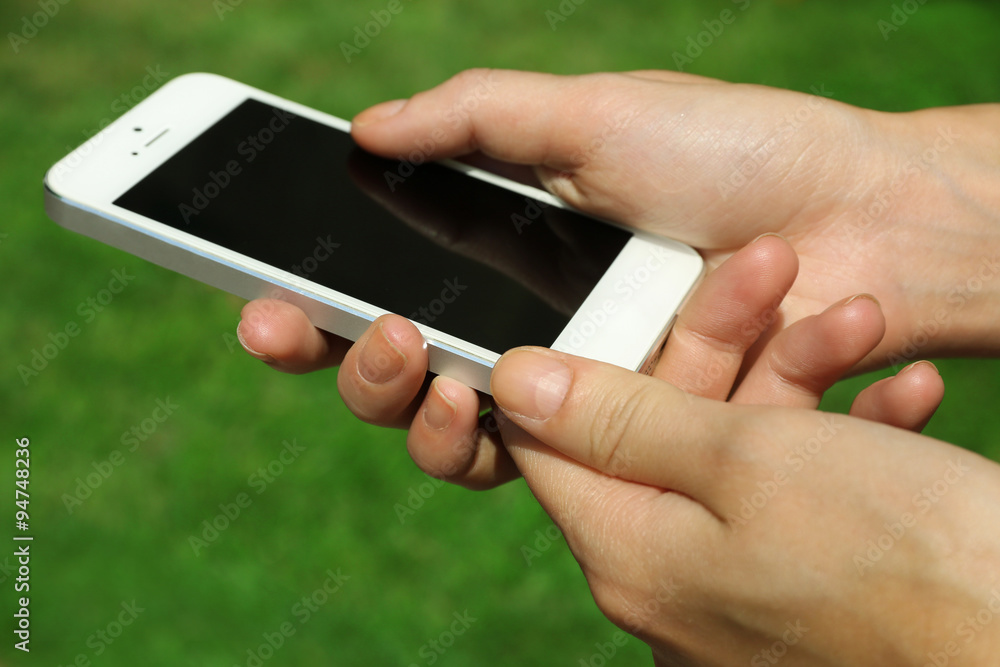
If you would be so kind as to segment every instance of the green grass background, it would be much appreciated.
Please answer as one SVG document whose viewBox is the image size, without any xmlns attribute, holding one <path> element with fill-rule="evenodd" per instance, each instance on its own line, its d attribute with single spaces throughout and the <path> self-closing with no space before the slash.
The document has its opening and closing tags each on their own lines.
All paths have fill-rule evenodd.
<svg viewBox="0 0 1000 667">
<path fill-rule="evenodd" d="M 248 665 L 247 653 L 287 621 L 297 630 L 265 665 L 426 665 L 419 648 L 448 629 L 453 613 L 467 611 L 478 620 L 436 663 L 440 665 L 579 665 L 616 631 L 598 612 L 566 546 L 558 541 L 528 567 L 520 551 L 551 525 L 520 482 L 482 495 L 442 486 L 402 525 L 393 508 L 427 480 L 407 459 L 403 433 L 364 426 L 351 417 L 336 394 L 334 370 L 301 378 L 277 375 L 232 346 L 242 301 L 57 227 L 43 213 L 41 180 L 45 169 L 113 113 L 112 102 L 141 83 L 147 65 L 175 74 L 214 71 L 347 118 L 374 102 L 412 94 L 472 65 L 570 72 L 673 67 L 672 54 L 731 3 L 718 0 L 586 0 L 554 31 L 544 15 L 560 2 L 403 0 L 404 10 L 348 65 L 338 46 L 388 2 L 178 0 L 167 2 L 52 0 L 60 11 L 19 50 L 0 43 L 0 252 L 2 367 L 0 371 L 0 518 L 5 536 L 12 521 L 13 439 L 28 435 L 32 442 L 32 653 L 27 656 L 11 649 L 12 574 L 0 570 L 1 663 L 68 666 L 80 655 L 95 665 Z M 848 0 L 832 3 L 755 0 L 688 71 L 802 90 L 821 82 L 841 100 L 886 111 L 1000 100 L 1000 7 L 993 1 L 930 1 L 886 41 L 876 25 L 892 13 L 891 3 Z M 941 364 L 949 394 L 928 432 L 999 459 L 997 362 L 947 361 Z M 248 490 L 254 503 L 197 557 L 187 541 L 219 508 Z M 83 331 L 26 387 L 15 369 L 71 320 Z M 124 463 L 70 515 L 60 498 L 117 449 Z M 126 268 L 137 277 L 92 323 L 84 323 L 77 305 L 106 286 L 112 270 Z M 151 416 L 156 400 L 169 397 L 181 407 L 134 453 L 120 443 L 121 433 Z M 294 439 L 307 450 L 259 496 L 248 486 L 248 477 Z M 303 625 L 291 610 L 338 568 L 351 579 Z M 17 33 L 41 5 L 31 0 L 5 0 L 0 6 L 0 30 Z M 123 600 L 145 609 L 111 644 L 87 639 L 114 621 Z M 842 410 L 868 377 L 840 384 L 827 399 L 827 408 Z M 647 649 L 633 639 L 613 664 L 649 664 Z M 11 564 L 13 547 L 2 546 L 0 566 Z"/>
</svg>

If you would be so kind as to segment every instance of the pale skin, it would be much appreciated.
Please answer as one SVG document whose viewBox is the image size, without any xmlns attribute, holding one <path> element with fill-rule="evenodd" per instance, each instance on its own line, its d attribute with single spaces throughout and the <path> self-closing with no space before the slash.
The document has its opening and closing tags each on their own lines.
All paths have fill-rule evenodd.
<svg viewBox="0 0 1000 667">
<path fill-rule="evenodd" d="M 578 208 L 691 243 L 714 269 L 681 315 L 652 379 L 546 350 L 513 350 L 499 362 L 492 381 L 504 436 L 479 427 L 479 395 L 447 377 L 425 386 L 426 354 L 417 330 L 399 316 L 383 316 L 355 345 L 315 330 L 301 312 L 280 301 L 248 303 L 238 333 L 249 351 L 281 371 L 303 372 L 341 364 L 337 384 L 347 405 L 365 421 L 408 429 L 409 453 L 426 472 L 474 488 L 488 488 L 520 474 L 565 534 L 604 613 L 650 644 L 658 664 L 725 665 L 751 661 L 784 641 L 782 665 L 924 664 L 940 653 L 956 664 L 986 665 L 1000 647 L 1000 624 L 961 625 L 987 605 L 1000 582 L 1000 465 L 918 433 L 942 397 L 943 385 L 933 366 L 921 362 L 861 392 L 847 418 L 814 412 L 822 392 L 845 373 L 937 355 L 996 355 L 1000 342 L 996 320 L 1000 273 L 1000 107 L 995 105 L 888 115 L 796 93 L 665 72 L 568 77 L 474 70 L 409 100 L 381 104 L 356 117 L 353 133 L 364 148 L 393 157 L 420 147 L 430 159 L 480 152 L 503 162 L 533 167 L 543 185 Z"/>
</svg>

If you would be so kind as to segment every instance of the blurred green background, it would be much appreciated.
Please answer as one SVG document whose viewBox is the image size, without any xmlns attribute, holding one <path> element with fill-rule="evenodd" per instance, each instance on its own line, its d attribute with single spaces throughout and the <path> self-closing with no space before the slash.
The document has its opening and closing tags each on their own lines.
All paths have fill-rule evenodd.
<svg viewBox="0 0 1000 667">
<path fill-rule="evenodd" d="M 0 548 L 0 611 L 6 619 L 0 662 L 15 665 L 373 665 L 594 664 L 595 643 L 610 641 L 616 629 L 599 614 L 564 542 L 539 539 L 551 525 L 520 482 L 482 495 L 430 483 L 407 458 L 403 434 L 361 425 L 345 410 L 336 392 L 334 370 L 305 377 L 280 376 L 243 354 L 233 337 L 242 301 L 57 227 L 43 215 L 41 179 L 48 166 L 133 102 L 149 66 L 173 76 L 190 71 L 214 71 L 346 118 L 383 99 L 407 96 L 472 65 L 568 72 L 674 67 L 673 55 L 726 7 L 739 18 L 687 69 L 700 74 L 803 90 L 821 83 L 840 100 L 889 111 L 1000 100 L 1000 5 L 969 0 L 927 3 L 885 40 L 877 22 L 891 19 L 893 3 L 844 0 L 837 2 L 659 0 L 562 2 L 566 18 L 552 27 L 545 11 L 560 12 L 560 0 L 475 3 L 456 0 L 403 0 L 403 10 L 349 64 L 340 49 L 387 1 L 182 0 L 140 3 L 122 0 L 4 0 L 0 11 L 0 180 L 0 283 L 6 285 L 0 324 L 5 359 L 0 388 L 2 535 L 12 523 L 13 440 L 31 437 L 32 637 L 30 657 L 13 650 L 10 629 L 14 602 L 11 546 Z M 998 362 L 941 362 L 949 394 L 929 433 L 1000 459 Z M 26 385 L 17 370 L 71 321 L 82 331 Z M 212 541 L 195 552 L 190 540 L 245 492 L 252 502 Z M 91 318 L 78 308 L 123 268 L 136 278 Z M 64 500 L 83 478 L 111 465 L 115 470 L 80 503 L 68 508 Z M 649 664 L 647 649 L 634 639 L 615 656 L 615 664 Z M 868 377 L 838 385 L 825 404 L 840 411 Z M 456 612 L 476 618 L 460 637 L 447 636 Z M 305 448 L 291 463 L 274 465 L 286 441 Z M 177 405 L 162 424 L 152 421 L 158 401 Z M 350 577 L 327 599 L 327 573 Z M 116 622 L 134 600 L 134 621 L 122 630 Z M 121 438 L 134 426 L 151 433 L 142 442 Z M 272 476 L 262 494 L 257 470 L 270 464 Z M 296 633 L 270 651 L 284 623 Z M 395 507 L 423 504 L 401 523 Z M 542 552 L 528 565 L 521 551 L 525 544 Z"/>
</svg>

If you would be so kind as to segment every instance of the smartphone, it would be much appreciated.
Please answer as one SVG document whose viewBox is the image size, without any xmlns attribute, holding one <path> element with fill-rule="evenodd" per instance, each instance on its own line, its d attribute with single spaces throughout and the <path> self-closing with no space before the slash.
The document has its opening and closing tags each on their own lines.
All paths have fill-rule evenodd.
<svg viewBox="0 0 1000 667">
<path fill-rule="evenodd" d="M 427 342 L 430 369 L 488 393 L 491 369 L 504 351 L 522 345 L 540 345 L 642 371 L 653 362 L 678 309 L 702 273 L 702 259 L 693 249 L 670 240 L 642 234 L 575 212 L 548 193 L 456 161 L 427 162 L 419 149 L 394 161 L 362 151 L 351 138 L 349 122 L 217 75 L 193 72 L 173 79 L 53 166 L 44 178 L 46 212 L 60 225 L 242 297 L 281 298 L 301 308 L 316 327 L 355 341 L 380 314 L 395 313 L 412 319 Z"/>
</svg>

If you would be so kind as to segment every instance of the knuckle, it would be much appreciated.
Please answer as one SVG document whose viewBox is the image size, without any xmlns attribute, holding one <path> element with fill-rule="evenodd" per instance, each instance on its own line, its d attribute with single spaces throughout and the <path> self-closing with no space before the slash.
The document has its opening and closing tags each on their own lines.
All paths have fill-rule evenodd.
<svg viewBox="0 0 1000 667">
<path fill-rule="evenodd" d="M 655 415 L 651 407 L 655 404 L 652 384 L 644 381 L 637 390 L 616 390 L 605 392 L 599 397 L 594 408 L 589 430 L 589 442 L 591 450 L 591 459 L 600 470 L 615 476 L 627 475 L 634 466 L 634 458 L 628 443 L 635 434 L 648 435 L 650 427 L 655 429 Z"/>
<path fill-rule="evenodd" d="M 781 458 L 773 415 L 754 408 L 746 408 L 729 417 L 718 433 L 718 437 L 707 438 L 702 447 L 705 464 L 720 478 L 730 480 L 736 487 L 742 483 L 754 482 L 772 475 Z"/>
<path fill-rule="evenodd" d="M 451 77 L 448 83 L 463 89 L 479 85 L 483 80 L 487 80 L 493 77 L 497 71 L 495 68 L 483 67 L 476 67 L 464 70 Z"/>
</svg>

